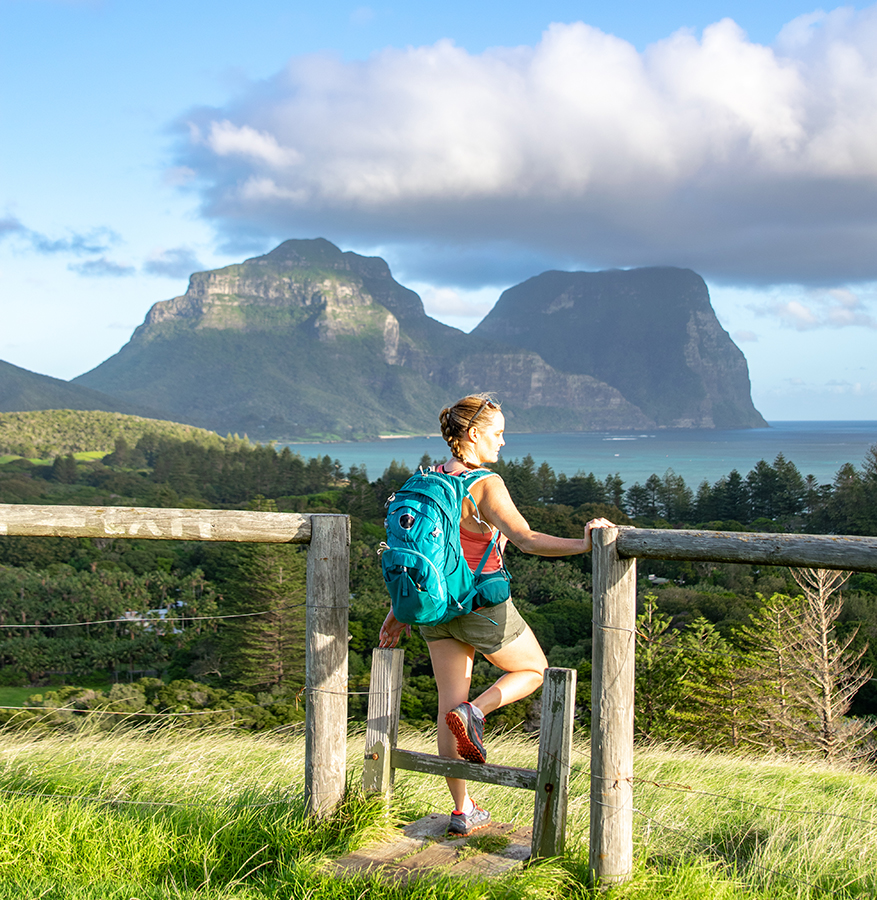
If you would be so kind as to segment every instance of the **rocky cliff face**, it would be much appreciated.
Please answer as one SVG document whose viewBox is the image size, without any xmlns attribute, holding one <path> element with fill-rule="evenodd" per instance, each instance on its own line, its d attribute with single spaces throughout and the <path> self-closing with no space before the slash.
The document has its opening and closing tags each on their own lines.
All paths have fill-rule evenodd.
<svg viewBox="0 0 877 900">
<path fill-rule="evenodd" d="M 561 372 L 587 374 L 612 386 L 660 427 L 736 428 L 765 426 L 764 420 L 752 405 L 747 365 L 744 357 L 717 320 L 703 278 L 689 270 L 670 267 L 598 272 L 546 272 L 504 292 L 494 308 L 473 332 L 473 336 L 498 340 L 539 353 L 546 362 Z"/>
<path fill-rule="evenodd" d="M 527 344 L 526 295 L 520 309 L 513 302 L 503 316 L 491 313 L 473 337 L 427 317 L 419 297 L 395 281 L 385 261 L 342 251 L 326 240 L 287 241 L 270 253 L 220 270 L 194 274 L 184 296 L 155 304 L 128 344 L 115 356 L 74 381 L 79 384 L 166 411 L 175 420 L 262 438 L 353 438 L 388 433 L 436 432 L 438 409 L 469 391 L 495 391 L 503 402 L 511 430 L 586 430 L 654 427 L 657 417 L 643 407 L 629 380 L 617 383 L 553 347 L 548 328 L 544 347 Z M 680 317 L 674 353 L 687 358 L 686 369 L 721 382 L 725 369 L 714 360 L 720 340 L 709 341 L 704 324 L 686 308 L 688 318 Z M 567 310 L 577 311 L 575 291 L 553 297 L 539 319 L 569 329 Z M 703 425 L 715 409 L 703 394 L 698 405 L 686 407 L 676 419 Z"/>
<path fill-rule="evenodd" d="M 398 319 L 387 307 L 377 302 L 349 266 L 318 268 L 299 253 L 279 253 L 268 255 L 220 270 L 193 274 L 186 295 L 155 304 L 135 334 L 135 340 L 151 340 L 180 324 L 194 331 L 211 330 L 253 332 L 308 327 L 318 341 L 332 342 L 344 336 L 380 335 L 383 343 L 382 355 L 387 363 L 394 364 L 398 357 L 400 332 Z"/>
</svg>

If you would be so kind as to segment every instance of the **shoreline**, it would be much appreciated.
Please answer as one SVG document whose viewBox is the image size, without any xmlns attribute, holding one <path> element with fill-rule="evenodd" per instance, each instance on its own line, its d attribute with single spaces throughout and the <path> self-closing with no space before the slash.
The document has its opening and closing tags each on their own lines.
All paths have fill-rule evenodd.
<svg viewBox="0 0 877 900">
<path fill-rule="evenodd" d="M 403 439 L 420 438 L 424 439 L 437 438 L 441 438 L 441 433 L 429 433 L 427 434 L 382 435 L 378 435 L 378 440 L 390 440 Z"/>
</svg>

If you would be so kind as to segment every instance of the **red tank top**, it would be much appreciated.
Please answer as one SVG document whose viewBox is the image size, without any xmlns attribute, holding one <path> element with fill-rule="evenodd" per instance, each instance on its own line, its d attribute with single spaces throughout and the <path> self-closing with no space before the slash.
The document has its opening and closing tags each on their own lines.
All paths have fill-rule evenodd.
<svg viewBox="0 0 877 900">
<path fill-rule="evenodd" d="M 473 572 L 477 569 L 492 538 L 492 533 L 475 533 L 461 527 L 460 531 L 461 547 L 468 565 Z M 481 572 L 485 574 L 497 571 L 501 568 L 501 558 L 499 554 L 499 537 Z"/>
</svg>

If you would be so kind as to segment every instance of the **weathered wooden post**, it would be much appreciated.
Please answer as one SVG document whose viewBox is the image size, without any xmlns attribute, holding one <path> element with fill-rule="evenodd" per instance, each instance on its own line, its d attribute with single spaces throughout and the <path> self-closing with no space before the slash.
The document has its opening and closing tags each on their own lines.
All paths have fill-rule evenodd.
<svg viewBox="0 0 877 900">
<path fill-rule="evenodd" d="M 312 531 L 307 560 L 305 687 L 306 691 L 305 800 L 308 812 L 318 815 L 329 814 L 341 799 L 345 789 L 348 670 L 349 569 L 349 520 L 347 516 L 326 514 L 311 516 Z"/>
<path fill-rule="evenodd" d="M 632 800 L 636 573 L 635 559 L 620 559 L 616 546 L 619 528 L 606 528 L 593 530 L 593 617 L 590 848 L 589 862 L 592 879 L 604 888 L 627 880 L 632 870 L 633 854 L 632 834 L 633 820 Z"/>
<path fill-rule="evenodd" d="M 569 668 L 548 668 L 545 673 L 535 795 L 532 856 L 545 858 L 563 855 L 565 843 L 577 671 Z"/>
<path fill-rule="evenodd" d="M 363 770 L 363 789 L 365 793 L 380 792 L 388 799 L 392 790 L 394 769 L 391 765 L 392 752 L 396 747 L 399 727 L 404 655 L 403 649 L 378 649 L 373 650 L 369 694 L 365 751 Z"/>
</svg>

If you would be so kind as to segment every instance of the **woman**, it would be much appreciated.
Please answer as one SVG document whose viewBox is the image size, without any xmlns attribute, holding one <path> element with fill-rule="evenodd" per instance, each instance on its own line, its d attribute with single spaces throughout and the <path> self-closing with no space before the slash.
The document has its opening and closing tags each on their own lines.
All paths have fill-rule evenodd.
<svg viewBox="0 0 877 900">
<path fill-rule="evenodd" d="M 489 616 L 475 612 L 434 627 L 420 626 L 428 645 L 438 690 L 438 749 L 441 756 L 483 762 L 487 760 L 482 738 L 484 717 L 500 707 L 526 697 L 539 688 L 548 662 L 536 638 L 510 600 L 489 609 Z M 514 504 L 503 481 L 496 472 L 473 483 L 470 493 L 478 507 L 465 500 L 460 525 L 461 544 L 469 566 L 475 571 L 497 528 L 501 534 L 483 572 L 497 571 L 501 565 L 501 551 L 508 540 L 524 552 L 550 557 L 580 554 L 591 550 L 591 529 L 613 525 L 603 517 L 587 522 L 583 539 L 560 538 L 533 531 Z M 502 446 L 505 421 L 498 404 L 485 395 L 469 395 L 440 413 L 442 434 L 451 449 L 452 458 L 439 469 L 450 475 L 458 475 L 497 461 Z M 464 779 L 446 779 L 455 805 L 448 830 L 463 835 L 489 824 L 490 813 L 476 805 L 469 796 Z M 472 701 L 468 700 L 475 650 L 505 674 Z M 381 627 L 379 647 L 395 647 L 404 631 L 410 635 L 410 627 L 398 622 L 391 611 Z"/>
</svg>

